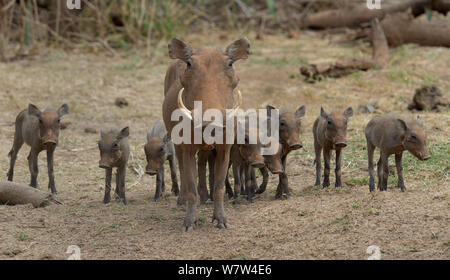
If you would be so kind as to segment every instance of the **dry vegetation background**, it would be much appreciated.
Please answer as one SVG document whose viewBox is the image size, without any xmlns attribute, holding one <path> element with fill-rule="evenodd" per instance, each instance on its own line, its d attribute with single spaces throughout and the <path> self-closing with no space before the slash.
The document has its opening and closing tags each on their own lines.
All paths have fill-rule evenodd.
<svg viewBox="0 0 450 280">
<path fill-rule="evenodd" d="M 437 85 L 445 95 L 450 91 L 450 52 L 449 48 L 425 47 L 409 44 L 391 50 L 391 62 L 382 70 L 369 70 L 338 79 L 327 78 L 318 83 L 306 83 L 299 73 L 299 67 L 311 63 L 330 61 L 342 58 L 370 56 L 371 48 L 367 40 L 345 41 L 345 35 L 301 30 L 292 39 L 286 36 L 290 26 L 282 20 L 281 8 L 276 10 L 278 19 L 269 23 L 278 28 L 264 30 L 264 40 L 254 40 L 262 24 L 257 17 L 247 22 L 242 7 L 250 7 L 261 17 L 273 18 L 269 8 L 259 10 L 270 1 L 219 1 L 242 11 L 228 14 L 229 21 L 209 15 L 199 15 L 190 23 L 159 32 L 154 26 L 150 35 L 142 31 L 137 23 L 127 26 L 104 25 L 105 32 L 95 27 L 95 23 L 104 17 L 104 13 L 82 14 L 93 33 L 83 32 L 67 18 L 56 35 L 43 32 L 45 38 L 30 38 L 38 34 L 31 30 L 28 45 L 24 36 L 27 28 L 10 33 L 7 45 L 3 36 L 4 56 L 9 63 L 0 63 L 0 150 L 0 174 L 6 175 L 9 164 L 8 153 L 12 145 L 15 116 L 31 102 L 41 108 L 48 106 L 57 107 L 67 101 L 71 113 L 63 118 L 69 127 L 61 132 L 60 143 L 55 153 L 55 177 L 58 194 L 64 205 L 35 209 L 30 206 L 0 206 L 0 259 L 65 259 L 68 245 L 79 245 L 82 259 L 362 259 L 367 259 L 366 248 L 371 245 L 380 246 L 382 259 L 450 259 L 450 187 L 449 178 L 450 156 L 450 115 L 448 109 L 440 113 L 420 112 L 429 137 L 428 147 L 433 159 L 420 163 L 410 153 L 404 156 L 404 176 L 408 191 L 402 194 L 397 187 L 395 172 L 391 173 L 387 192 L 368 193 L 367 159 L 363 128 L 374 115 L 356 113 L 349 123 L 349 146 L 344 150 L 343 188 L 337 189 L 332 186 L 326 190 L 313 186 L 314 180 L 312 124 L 323 106 L 327 111 L 377 102 L 376 114 L 389 113 L 411 118 L 417 116 L 406 109 L 416 88 L 425 85 Z M 160 119 L 165 71 L 171 62 L 167 55 L 167 38 L 174 35 L 190 43 L 193 48 L 208 45 L 225 47 L 236 38 L 247 36 L 252 42 L 250 59 L 236 64 L 245 108 L 263 108 L 268 104 L 293 111 L 304 103 L 307 107 L 302 136 L 305 148 L 289 155 L 287 172 L 293 195 L 289 200 L 274 200 L 277 177 L 271 176 L 267 191 L 249 205 L 244 198 L 239 206 L 226 201 L 225 211 L 233 228 L 220 231 L 211 223 L 212 204 L 200 205 L 198 209 L 200 225 L 193 233 L 182 234 L 180 229 L 186 208 L 176 206 L 176 197 L 167 193 L 159 203 L 153 203 L 155 177 L 145 176 L 135 185 L 138 176 L 128 168 L 126 182 L 129 205 L 125 206 L 118 202 L 103 205 L 104 171 L 98 167 L 97 134 L 86 133 L 85 128 L 119 128 L 130 125 L 130 142 L 134 160 L 129 164 L 145 166 L 144 145 L 146 132 L 156 120 Z M 148 1 L 173 8 L 173 22 L 187 21 L 194 10 L 201 14 L 200 1 Z M 29 148 L 24 146 L 17 157 L 14 181 L 29 183 L 29 172 L 26 158 Z M 39 188 L 46 191 L 48 182 L 45 152 L 39 158 Z M 118 96 L 128 100 L 129 106 L 119 108 L 113 104 Z M 169 20 L 168 14 L 161 14 L 161 20 Z M 224 24 L 231 26 L 230 31 L 223 31 Z M 17 1 L 23 3 L 37 3 L 42 1 Z M 170 178 L 167 165 L 165 178 Z M 96 6 L 101 1 L 89 1 Z"/>
</svg>

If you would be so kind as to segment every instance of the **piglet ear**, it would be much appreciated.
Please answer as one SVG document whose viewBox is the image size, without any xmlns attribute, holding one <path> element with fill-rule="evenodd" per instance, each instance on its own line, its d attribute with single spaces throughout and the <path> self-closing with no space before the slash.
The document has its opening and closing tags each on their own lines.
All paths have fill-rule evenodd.
<svg viewBox="0 0 450 280">
<path fill-rule="evenodd" d="M 407 131 L 409 129 L 407 124 L 406 123 L 403 119 L 397 119 L 397 120 L 400 124 L 400 125 L 404 131 Z"/>
<path fill-rule="evenodd" d="M 297 118 L 301 118 L 305 116 L 306 109 L 305 105 L 303 105 L 297 109 L 295 113 L 295 115 Z"/>
<path fill-rule="evenodd" d="M 250 45 L 250 43 L 248 39 L 244 37 L 234 42 L 227 47 L 225 53 L 231 60 L 233 62 L 234 62 L 241 59 L 247 59 L 249 55 Z"/>
<path fill-rule="evenodd" d="M 173 59 L 179 59 L 187 63 L 192 55 L 192 52 L 189 46 L 184 42 L 176 38 L 172 38 L 169 42 L 168 45 L 169 57 Z"/>
<path fill-rule="evenodd" d="M 325 120 L 328 116 L 328 115 L 323 108 L 322 106 L 321 108 L 321 112 L 320 113 L 321 117 L 325 118 Z"/>
<path fill-rule="evenodd" d="M 421 119 L 419 115 L 417 115 L 417 120 L 416 121 L 418 125 L 423 126 Z"/>
<path fill-rule="evenodd" d="M 57 112 L 60 117 L 69 113 L 69 107 L 65 102 L 58 110 Z"/>
<path fill-rule="evenodd" d="M 41 114 L 42 114 L 40 110 L 34 105 L 33 104 L 29 104 L 28 109 L 28 114 L 33 115 L 39 118 L 40 116 L 41 118 Z"/>
<path fill-rule="evenodd" d="M 352 117 L 354 113 L 353 109 L 352 107 L 348 107 L 344 112 L 344 116 L 347 118 Z"/>
<path fill-rule="evenodd" d="M 103 137 L 105 134 L 104 130 L 100 130 L 100 134 L 99 132 L 100 138 L 104 138 Z"/>
<path fill-rule="evenodd" d="M 126 127 L 122 129 L 119 133 L 117 137 L 117 139 L 120 139 L 125 138 L 129 136 L 129 127 Z"/>
</svg>

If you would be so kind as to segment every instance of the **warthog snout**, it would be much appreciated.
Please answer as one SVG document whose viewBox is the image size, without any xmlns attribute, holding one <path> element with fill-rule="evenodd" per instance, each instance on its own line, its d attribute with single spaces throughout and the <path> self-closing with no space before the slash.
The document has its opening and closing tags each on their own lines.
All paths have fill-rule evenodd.
<svg viewBox="0 0 450 280">
<path fill-rule="evenodd" d="M 335 145 L 336 147 L 343 148 L 347 146 L 347 143 L 345 142 L 336 142 Z"/>
<path fill-rule="evenodd" d="M 44 146 L 47 147 L 52 146 L 56 146 L 57 144 L 58 143 L 54 140 L 45 140 L 43 143 Z"/>
<path fill-rule="evenodd" d="M 145 173 L 149 175 L 153 176 L 157 174 L 157 171 L 149 169 L 146 169 Z"/>
<path fill-rule="evenodd" d="M 108 169 L 112 167 L 107 163 L 102 161 L 99 162 L 99 167 L 104 169 Z"/>
<path fill-rule="evenodd" d="M 252 167 L 257 168 L 261 168 L 265 166 L 265 165 L 264 161 L 254 161 L 256 162 L 252 162 L 251 165 Z"/>
<path fill-rule="evenodd" d="M 271 173 L 276 174 L 282 174 L 283 172 L 283 170 L 281 169 L 274 169 L 276 170 L 271 170 L 270 169 Z"/>
<path fill-rule="evenodd" d="M 301 149 L 303 147 L 301 143 L 293 143 L 295 144 L 291 144 L 289 147 L 289 149 L 294 150 Z"/>
<path fill-rule="evenodd" d="M 420 160 L 425 161 L 431 158 L 432 157 L 428 154 L 423 155 L 421 152 L 418 153 Z"/>
</svg>

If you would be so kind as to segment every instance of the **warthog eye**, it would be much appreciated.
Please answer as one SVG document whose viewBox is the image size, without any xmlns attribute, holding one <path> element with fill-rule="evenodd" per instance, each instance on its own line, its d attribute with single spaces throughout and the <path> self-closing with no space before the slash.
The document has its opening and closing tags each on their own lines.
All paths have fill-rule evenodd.
<svg viewBox="0 0 450 280">
<path fill-rule="evenodd" d="M 327 121 L 328 125 L 332 125 L 332 121 L 330 120 Z"/>
<path fill-rule="evenodd" d="M 188 68 L 192 67 L 192 65 L 190 61 L 187 61 L 186 63 Z"/>
<path fill-rule="evenodd" d="M 43 122 L 43 121 L 40 117 L 39 119 L 39 123 L 42 124 Z"/>
</svg>

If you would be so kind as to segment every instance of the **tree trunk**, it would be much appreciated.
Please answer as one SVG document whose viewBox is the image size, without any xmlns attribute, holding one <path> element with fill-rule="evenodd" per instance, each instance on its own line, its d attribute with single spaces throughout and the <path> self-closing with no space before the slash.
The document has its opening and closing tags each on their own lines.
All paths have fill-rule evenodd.
<svg viewBox="0 0 450 280">
<path fill-rule="evenodd" d="M 381 9 L 368 9 L 366 5 L 355 7 L 351 9 L 344 9 L 325 11 L 307 15 L 301 22 L 301 26 L 307 28 L 320 29 L 344 27 L 351 27 L 353 28 L 358 27 L 362 24 L 367 23 L 376 18 L 382 20 L 386 15 L 399 12 L 406 11 L 411 8 L 412 13 L 415 17 L 424 13 L 427 6 L 430 7 L 432 0 L 410 0 L 406 2 L 394 5 L 393 4 L 389 5 L 383 2 Z M 439 4 L 435 4 L 437 8 L 442 6 L 441 1 L 447 1 L 445 0 L 434 0 L 439 2 Z"/>
<path fill-rule="evenodd" d="M 389 15 L 381 22 L 385 35 L 390 46 L 393 47 L 408 43 L 415 43 L 424 46 L 437 46 L 450 47 L 450 25 L 445 22 L 430 22 L 418 19 L 413 20 L 412 16 L 406 13 L 399 13 L 397 14 Z"/>
<path fill-rule="evenodd" d="M 346 59 L 342 59 L 332 63 L 312 64 L 300 68 L 300 72 L 308 81 L 315 81 L 319 80 L 323 77 L 331 77 L 336 78 L 348 75 L 355 72 L 362 71 L 366 71 L 374 67 L 381 68 L 389 62 L 389 49 L 386 38 L 380 23 L 379 23 L 378 19 L 373 19 L 371 23 L 372 30 L 371 33 L 371 40 L 373 48 L 372 59 L 360 58 Z"/>
<path fill-rule="evenodd" d="M 38 190 L 26 185 L 7 181 L 8 182 L 0 182 L 0 204 L 12 205 L 29 204 L 31 203 L 34 207 L 44 207 L 50 204 L 62 204 L 52 194 Z"/>
</svg>

